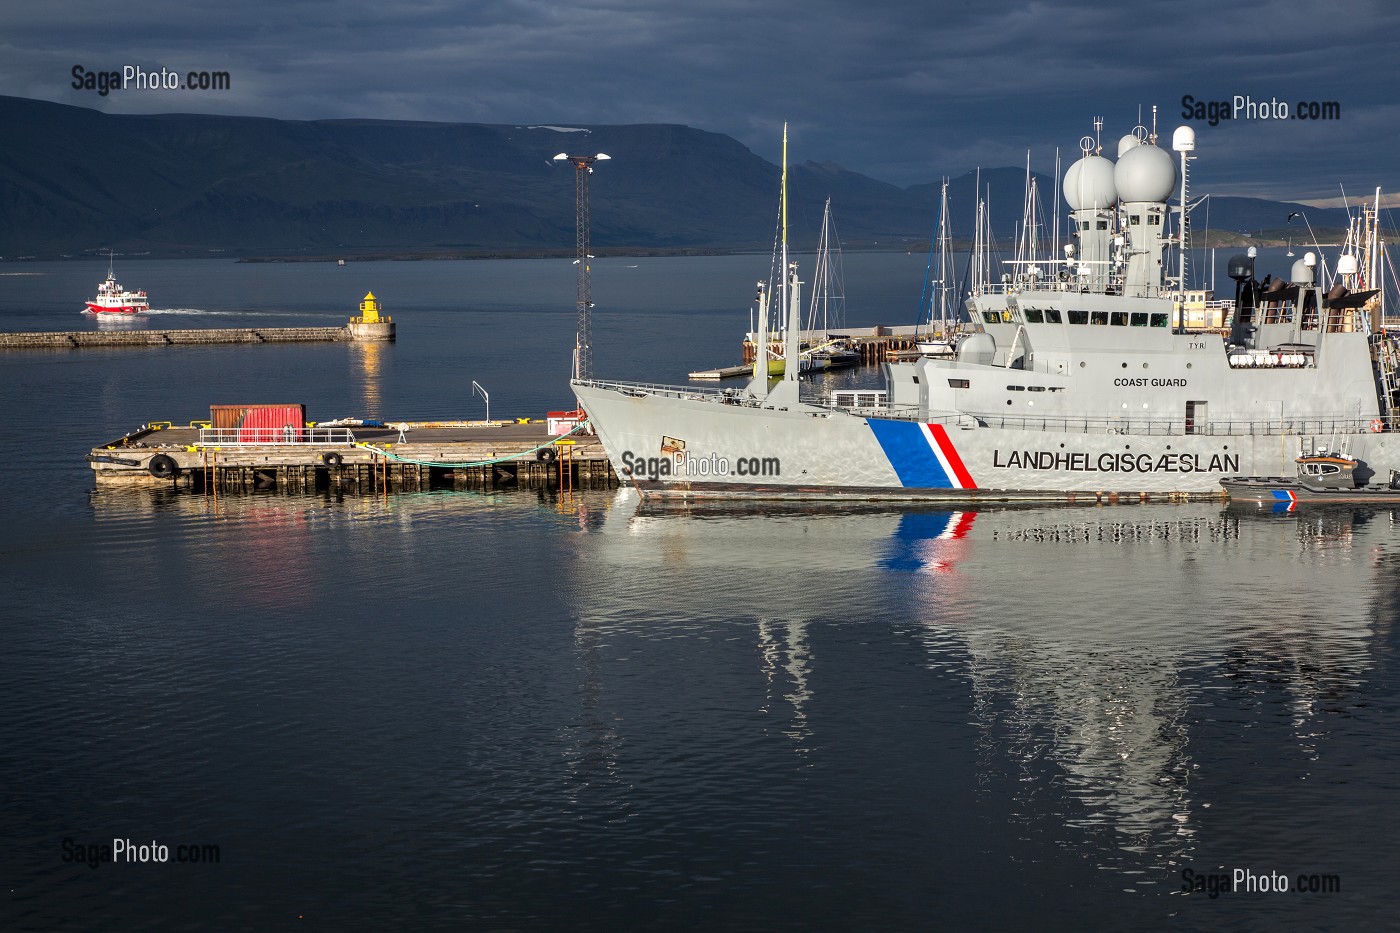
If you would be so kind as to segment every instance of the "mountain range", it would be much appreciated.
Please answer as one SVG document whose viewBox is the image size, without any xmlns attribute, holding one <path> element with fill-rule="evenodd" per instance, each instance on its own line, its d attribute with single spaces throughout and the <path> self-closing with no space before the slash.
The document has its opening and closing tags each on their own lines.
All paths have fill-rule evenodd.
<svg viewBox="0 0 1400 933">
<path fill-rule="evenodd" d="M 529 126 L 366 120 L 296 121 L 192 114 L 118 115 L 42 101 L 0 96 L 0 119 L 11 131 L 0 153 L 0 258 L 90 255 L 103 249 L 168 256 L 347 256 L 409 251 L 424 254 L 570 253 L 574 246 L 574 169 L 551 158 L 558 152 L 611 155 L 590 178 L 591 243 L 598 249 L 619 251 L 768 249 L 775 239 L 780 169 L 730 137 L 681 125 Z M 938 182 L 900 188 L 826 162 L 804 161 L 789 168 L 790 242 L 803 249 L 814 246 L 825 200 L 830 197 L 840 236 L 848 246 L 885 249 L 926 248 L 937 221 Z M 1306 209 L 1314 229 L 1344 227 L 1345 212 L 1249 198 L 1211 197 L 1211 228 L 1234 231 L 1284 230 L 1289 212 Z M 997 238 L 1009 243 L 1022 219 L 1024 168 L 994 168 L 980 172 L 991 191 L 989 216 Z M 953 235 L 966 240 L 973 228 L 975 173 L 967 172 L 949 182 Z M 1051 206 L 1054 180 L 1038 175 L 1042 204 Z"/>
</svg>

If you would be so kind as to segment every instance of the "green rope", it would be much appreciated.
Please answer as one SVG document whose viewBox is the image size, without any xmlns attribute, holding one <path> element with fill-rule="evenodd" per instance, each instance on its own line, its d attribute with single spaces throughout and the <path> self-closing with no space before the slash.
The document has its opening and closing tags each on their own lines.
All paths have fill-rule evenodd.
<svg viewBox="0 0 1400 933">
<path fill-rule="evenodd" d="M 553 446 L 557 441 L 579 432 L 588 426 L 589 422 L 586 420 L 581 422 L 572 430 L 563 435 L 553 438 L 532 449 L 501 457 L 473 462 L 447 462 L 420 460 L 398 456 L 385 449 L 366 443 L 357 443 L 353 446 L 372 451 L 397 462 L 424 466 L 450 468 L 464 468 L 488 466 L 521 458 Z"/>
</svg>

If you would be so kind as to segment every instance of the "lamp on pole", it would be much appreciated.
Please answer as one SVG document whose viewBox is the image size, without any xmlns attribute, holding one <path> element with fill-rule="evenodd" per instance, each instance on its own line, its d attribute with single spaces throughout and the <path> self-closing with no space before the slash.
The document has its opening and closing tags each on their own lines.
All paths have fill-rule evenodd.
<svg viewBox="0 0 1400 933">
<path fill-rule="evenodd" d="M 485 421 L 490 422 L 489 405 L 489 393 L 477 382 L 474 379 L 471 384 L 473 393 L 480 393 L 485 402 L 486 412 Z"/>
<path fill-rule="evenodd" d="M 577 286 L 577 315 L 578 319 L 573 376 L 574 380 L 586 380 L 592 377 L 591 362 L 591 285 L 589 245 L 589 215 L 588 176 L 592 174 L 595 162 L 611 159 L 607 154 L 585 155 L 569 155 L 562 152 L 553 157 L 553 161 L 569 161 L 576 169 L 576 246 Z"/>
</svg>

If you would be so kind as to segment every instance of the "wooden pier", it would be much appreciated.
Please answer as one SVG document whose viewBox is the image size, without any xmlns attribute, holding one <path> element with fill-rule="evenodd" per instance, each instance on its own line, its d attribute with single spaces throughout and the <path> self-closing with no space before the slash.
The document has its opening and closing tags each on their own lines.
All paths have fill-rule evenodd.
<svg viewBox="0 0 1400 933">
<path fill-rule="evenodd" d="M 917 341 L 929 337 L 928 327 L 879 325 L 874 327 L 846 328 L 839 331 L 803 331 L 800 338 L 803 345 L 812 346 L 837 341 L 847 344 L 859 354 L 861 365 L 877 365 L 886 361 L 890 353 L 900 351 L 912 351 L 917 354 Z M 756 345 L 751 334 L 746 334 L 742 346 L 743 361 L 751 365 L 756 355 Z M 771 336 L 770 353 L 781 358 L 785 351 L 785 346 L 777 336 Z"/>
<path fill-rule="evenodd" d="M 154 423 L 90 451 L 87 458 L 101 486 L 173 486 L 210 494 L 267 489 L 302 491 L 332 487 L 377 494 L 440 487 L 554 485 L 565 487 L 611 487 L 619 483 L 596 437 L 576 434 L 553 444 L 543 422 L 527 423 L 490 423 L 438 426 L 319 428 L 306 432 L 306 441 L 274 444 L 202 443 L 199 426 L 178 427 Z"/>
<path fill-rule="evenodd" d="M 338 342 L 362 339 L 353 334 L 350 325 L 335 327 L 252 328 L 163 330 L 143 329 L 132 330 L 55 332 L 20 332 L 0 333 L 0 349 L 68 349 L 98 347 L 139 347 L 232 344 L 258 344 L 312 342 Z"/>
</svg>

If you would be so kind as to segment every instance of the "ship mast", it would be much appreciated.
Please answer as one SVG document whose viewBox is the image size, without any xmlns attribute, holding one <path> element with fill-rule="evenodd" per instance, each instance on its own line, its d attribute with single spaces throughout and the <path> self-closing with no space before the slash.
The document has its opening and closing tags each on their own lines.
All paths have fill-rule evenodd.
<svg viewBox="0 0 1400 933">
<path fill-rule="evenodd" d="M 801 312 L 795 289 L 796 281 L 795 270 L 789 266 L 787 227 L 787 126 L 785 122 L 783 132 L 781 179 L 780 244 L 781 279 L 779 289 L 779 301 L 786 323 L 783 381 L 769 394 L 768 383 L 766 318 L 767 305 L 763 288 L 759 290 L 760 320 L 753 379 L 750 384 L 749 394 L 754 397 L 785 401 L 796 404 L 798 400 L 797 382 L 800 359 Z"/>
<path fill-rule="evenodd" d="M 1187 250 L 1187 234 L 1189 221 L 1188 208 L 1188 166 L 1195 148 L 1195 137 L 1194 130 L 1188 126 L 1181 126 L 1173 134 L 1173 149 L 1180 154 L 1180 199 L 1181 203 L 1178 227 L 1178 302 L 1184 302 L 1187 287 L 1186 272 Z M 1154 129 L 1155 127 L 1155 106 L 1154 108 Z"/>
<path fill-rule="evenodd" d="M 783 147 L 781 212 L 782 220 L 781 256 L 783 273 L 781 297 L 784 311 L 787 315 L 783 379 L 769 396 L 769 400 L 775 404 L 797 405 L 799 401 L 799 390 L 801 311 L 796 290 L 797 283 L 795 265 L 789 265 L 787 228 L 788 201 L 787 188 L 787 124 L 784 123 Z"/>
</svg>

